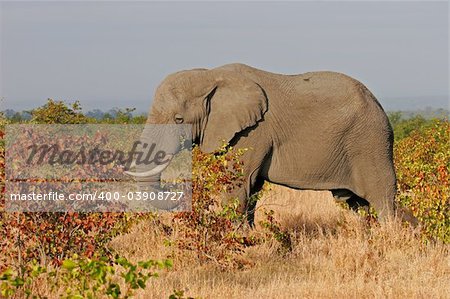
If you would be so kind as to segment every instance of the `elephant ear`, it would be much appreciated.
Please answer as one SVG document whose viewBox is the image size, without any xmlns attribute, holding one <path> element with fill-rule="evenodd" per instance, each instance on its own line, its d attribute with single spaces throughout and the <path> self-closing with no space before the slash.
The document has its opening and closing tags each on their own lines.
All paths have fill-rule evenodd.
<svg viewBox="0 0 450 299">
<path fill-rule="evenodd" d="M 224 141 L 228 144 L 236 134 L 249 127 L 256 125 L 263 117 L 268 108 L 268 101 L 265 92 L 258 84 L 244 76 L 236 72 L 230 71 L 223 71 L 216 75 L 214 81 L 216 85 L 205 99 L 205 103 L 206 115 L 200 147 L 202 151 L 207 153 L 214 152 L 222 146 Z"/>
</svg>

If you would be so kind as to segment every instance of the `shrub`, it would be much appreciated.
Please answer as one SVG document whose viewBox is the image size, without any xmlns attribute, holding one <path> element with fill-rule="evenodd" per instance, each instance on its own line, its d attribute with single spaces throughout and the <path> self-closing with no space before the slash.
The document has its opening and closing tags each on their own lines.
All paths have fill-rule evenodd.
<svg viewBox="0 0 450 299">
<path fill-rule="evenodd" d="M 21 267 L 32 259 L 37 259 L 43 264 L 60 264 L 62 260 L 75 253 L 81 256 L 88 257 L 109 253 L 106 243 L 118 233 L 126 231 L 133 221 L 137 219 L 142 215 L 132 218 L 123 213 L 82 213 L 70 212 L 70 203 L 68 212 L 60 212 L 56 213 L 46 212 L 4 213 L 4 202 L 3 197 L 0 206 L 0 249 L 4 254 L 0 257 L 3 259 L 0 268 L 5 267 L 12 263 Z M 20 144 L 9 149 L 11 154 L 18 155 L 23 154 L 23 148 L 40 140 L 38 134 L 34 134 L 31 138 L 26 139 Z M 42 180 L 28 179 L 29 185 L 32 190 L 46 192 L 47 185 Z M 68 138 L 59 141 L 68 147 L 75 146 L 77 137 Z M 97 134 L 96 137 L 79 139 L 87 144 L 96 142 L 97 136 L 100 140 L 105 136 Z M 97 177 L 93 181 L 103 177 L 110 177 L 108 168 L 96 173 Z M 66 190 L 71 192 L 80 190 L 80 184 L 67 184 Z M 0 168 L 1 185 L 3 190 L 5 180 L 4 167 Z M 77 182 L 76 176 L 61 180 L 68 183 Z M 4 148 L 0 152 L 0 164 L 4 165 Z M 77 170 L 82 172 L 95 171 L 91 167 L 86 167 Z M 26 170 L 27 165 L 18 165 Z M 46 177 L 42 171 L 42 177 Z M 83 204 L 91 204 L 87 202 Z"/>
<path fill-rule="evenodd" d="M 395 162 L 397 174 L 399 191 L 398 196 L 400 203 L 410 208 L 415 216 L 417 217 L 423 226 L 426 237 L 437 238 L 447 243 L 450 242 L 450 195 L 449 178 L 450 156 L 450 122 L 436 120 L 428 127 L 422 128 L 415 131 L 409 136 L 397 142 L 395 148 Z"/>
<path fill-rule="evenodd" d="M 167 269 L 172 267 L 172 260 L 166 260 L 160 261 L 150 260 L 133 263 L 122 257 L 117 256 L 111 261 L 105 258 L 93 259 L 81 258 L 75 255 L 72 259 L 67 259 L 62 262 L 61 268 L 44 267 L 35 262 L 29 263 L 18 272 L 8 269 L 4 271 L 0 274 L 1 286 L 0 284 L 1 295 L 5 297 L 12 297 L 23 298 L 21 297 L 43 298 L 39 292 L 39 281 L 44 279 L 53 291 L 60 292 L 64 288 L 65 298 L 97 298 L 106 296 L 112 298 L 130 298 L 136 289 L 145 289 L 148 280 L 153 277 L 157 277 L 158 273 L 155 269 Z"/>
<path fill-rule="evenodd" d="M 196 147 L 193 151 L 193 170 L 192 211 L 176 213 L 173 217 L 173 222 L 179 229 L 181 233 L 176 241 L 177 246 L 183 250 L 195 251 L 200 261 L 212 261 L 222 267 L 243 266 L 237 257 L 244 247 L 254 244 L 255 240 L 251 237 L 245 236 L 242 227 L 246 226 L 246 217 L 239 212 L 239 203 L 237 199 L 230 199 L 228 203 L 221 205 L 220 197 L 227 193 L 231 192 L 237 187 L 241 187 L 244 181 L 242 163 L 239 159 L 246 150 L 234 150 L 225 146 L 216 154 L 204 154 Z"/>
<path fill-rule="evenodd" d="M 58 265 L 66 258 L 74 254 L 90 258 L 97 255 L 110 254 L 106 244 L 110 239 L 119 233 L 127 230 L 133 221 L 145 215 L 133 217 L 123 213 L 75 213 L 71 212 L 59 213 L 4 213 L 4 184 L 5 180 L 4 157 L 3 128 L 9 121 L 0 114 L 0 185 L 2 199 L 0 203 L 0 248 L 4 254 L 0 257 L 1 261 L 0 271 L 12 263 L 22 266 L 33 259 L 37 259 L 44 264 L 50 263 Z M 79 102 L 69 104 L 49 99 L 45 105 L 32 111 L 32 123 L 47 124 L 81 124 L 94 121 L 83 115 Z M 26 140 L 17 148 L 9 149 L 15 154 L 21 154 L 26 146 L 41 141 L 36 134 Z M 117 118 L 120 123 L 130 121 L 130 114 L 134 109 L 128 109 L 124 112 L 119 111 Z M 81 142 L 74 136 L 59 141 L 68 148 Z M 86 138 L 86 142 L 94 143 L 107 136 L 97 135 L 92 138 Z M 82 171 L 94 171 L 97 175 L 101 175 L 97 170 L 86 167 Z M 43 188 L 44 184 L 36 184 L 36 188 Z M 104 177 L 111 177 L 109 174 Z"/>
<path fill-rule="evenodd" d="M 2 212 L 0 219 L 0 248 L 3 253 L 2 269 L 14 265 L 22 267 L 33 259 L 39 260 L 41 264 L 45 265 L 49 264 L 60 265 L 62 261 L 73 254 L 78 254 L 84 257 L 91 257 L 111 254 L 105 245 L 116 235 L 127 230 L 131 222 L 127 214 L 121 213 L 76 213 L 72 212 L 60 213 L 8 213 Z"/>
<path fill-rule="evenodd" d="M 35 109 L 31 111 L 32 118 L 31 121 L 33 123 L 46 124 L 82 124 L 92 122 L 92 120 L 82 114 L 81 109 L 81 104 L 77 101 L 72 104 L 67 105 L 62 101 L 55 101 L 51 99 L 48 99 L 47 103 L 43 106 Z"/>
<path fill-rule="evenodd" d="M 284 255 L 292 251 L 292 239 L 290 233 L 286 229 L 282 229 L 279 224 L 276 220 L 274 216 L 274 210 L 265 211 L 266 219 L 259 222 L 268 232 L 268 237 L 274 239 L 278 242 L 280 246 L 278 251 L 283 255 Z"/>
</svg>

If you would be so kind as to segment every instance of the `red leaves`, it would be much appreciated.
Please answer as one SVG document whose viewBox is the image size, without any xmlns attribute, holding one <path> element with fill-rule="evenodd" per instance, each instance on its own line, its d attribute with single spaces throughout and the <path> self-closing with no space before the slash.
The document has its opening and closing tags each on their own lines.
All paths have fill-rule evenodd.
<svg viewBox="0 0 450 299">
<path fill-rule="evenodd" d="M 192 211 L 174 214 L 172 221 L 178 228 L 177 246 L 181 249 L 196 252 L 200 261 L 212 261 L 223 267 L 232 266 L 237 266 L 241 263 L 237 257 L 242 251 L 244 247 L 254 245 L 250 240 L 244 236 L 239 228 L 246 224 L 246 219 L 239 212 L 239 202 L 230 198 L 228 205 L 221 205 L 219 197 L 230 197 L 229 192 L 242 185 L 243 179 L 243 163 L 239 161 L 244 151 L 228 151 L 224 150 L 215 155 L 202 153 L 197 147 L 193 152 L 193 174 Z"/>
<path fill-rule="evenodd" d="M 62 259 L 76 253 L 81 256 L 91 257 L 96 254 L 102 254 L 105 250 L 105 244 L 114 236 L 128 226 L 128 220 L 123 213 L 78 213 L 74 212 L 56 213 L 4 213 L 5 175 L 5 153 L 3 147 L 0 143 L 0 185 L 2 199 L 0 203 L 0 251 L 5 252 L 8 260 L 0 260 L 0 264 L 5 267 L 17 260 L 20 254 L 23 264 L 33 259 L 50 261 L 54 264 L 58 265 Z M 22 149 L 34 144 L 59 144 L 62 149 L 68 148 L 73 150 L 77 146 L 87 145 L 104 144 L 109 140 L 106 132 L 98 132 L 92 136 L 80 135 L 66 136 L 49 140 L 49 134 L 41 134 L 35 130 L 27 136 L 28 127 L 24 127 L 23 137 L 27 137 L 17 144 L 8 149 L 8 157 L 16 156 L 24 157 L 22 162 L 26 160 L 28 153 Z M 80 189 L 79 179 L 88 177 L 86 181 L 98 182 L 115 176 L 118 169 L 106 168 L 102 170 L 96 166 L 87 164 L 70 173 L 70 177 L 66 175 L 60 175 L 58 181 L 71 182 L 69 191 L 75 191 Z M 41 178 L 30 179 L 26 180 L 36 193 L 40 191 L 45 191 L 45 184 L 36 184 L 52 181 L 51 179 L 45 179 L 45 173 L 37 172 Z M 19 163 L 16 169 L 32 169 Z M 0 129 L 0 138 L 4 138 L 4 132 Z M 34 177 L 36 173 L 30 173 L 30 177 Z M 38 171 L 45 171 L 45 168 Z"/>
<path fill-rule="evenodd" d="M 403 205 L 407 206 L 420 221 L 427 237 L 436 238 L 440 239 L 445 242 L 450 242 L 450 188 L 449 184 L 450 150 L 450 123 L 447 121 L 432 121 L 428 126 L 412 132 L 409 136 L 396 142 L 394 151 L 399 193 L 398 199 Z"/>
<path fill-rule="evenodd" d="M 41 259 L 49 260 L 54 264 L 58 265 L 61 260 L 76 253 L 82 256 L 91 257 L 97 252 L 101 254 L 105 245 L 115 234 L 121 230 L 120 225 L 125 221 L 125 215 L 122 213 L 87 213 L 85 214 L 77 213 L 3 213 L 0 234 L 5 242 L 1 243 L 0 247 L 3 252 L 9 252 L 10 258 L 15 261 L 18 252 L 22 252 L 22 258 L 24 262 L 34 259 L 43 260 Z M 18 244 L 17 237 L 18 233 L 20 236 L 20 244 Z"/>
</svg>

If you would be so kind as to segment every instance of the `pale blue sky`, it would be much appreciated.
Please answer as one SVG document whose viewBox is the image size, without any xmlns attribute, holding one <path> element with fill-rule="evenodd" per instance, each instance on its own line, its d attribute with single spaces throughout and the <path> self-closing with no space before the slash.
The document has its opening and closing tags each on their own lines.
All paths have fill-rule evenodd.
<svg viewBox="0 0 450 299">
<path fill-rule="evenodd" d="M 448 2 L 283 2 L 245 2 L 220 3 L 208 2 L 64 2 L 1 2 L 1 95 L 4 99 L 3 109 L 29 109 L 43 104 L 47 98 L 62 99 L 69 101 L 80 100 L 84 109 L 120 107 L 135 107 L 142 111 L 148 111 L 155 88 L 166 75 L 175 71 L 197 67 L 213 67 L 232 62 L 241 62 L 269 71 L 289 74 L 320 70 L 332 70 L 346 73 L 365 83 L 388 109 L 414 106 L 446 106 L 449 80 Z"/>
</svg>

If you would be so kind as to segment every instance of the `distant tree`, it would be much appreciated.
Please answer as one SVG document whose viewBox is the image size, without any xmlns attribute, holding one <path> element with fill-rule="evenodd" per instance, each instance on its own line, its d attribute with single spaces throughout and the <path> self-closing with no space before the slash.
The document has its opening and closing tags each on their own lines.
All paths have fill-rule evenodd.
<svg viewBox="0 0 450 299">
<path fill-rule="evenodd" d="M 113 120 L 116 116 L 117 112 L 119 109 L 120 108 L 111 108 L 113 109 L 109 109 L 106 113 L 110 115 L 112 119 L 113 117 Z"/>
<path fill-rule="evenodd" d="M 31 120 L 32 118 L 32 111 L 23 111 L 22 110 L 21 115 L 22 120 L 27 121 L 27 120 Z"/>
<path fill-rule="evenodd" d="M 438 108 L 440 109 L 437 109 L 435 113 L 436 113 L 437 118 L 445 120 L 449 120 L 450 112 L 447 110 L 442 108 Z"/>
<path fill-rule="evenodd" d="M 113 108 L 103 115 L 101 122 L 115 124 L 141 124 L 145 123 L 147 118 L 146 115 L 143 115 L 133 116 L 133 112 L 137 109 L 135 108 Z"/>
<path fill-rule="evenodd" d="M 105 113 L 99 109 L 95 109 L 90 111 L 85 114 L 87 117 L 94 118 L 97 120 L 101 120 L 103 117 Z"/>
<path fill-rule="evenodd" d="M 403 116 L 402 112 L 400 111 L 395 111 L 393 112 L 388 112 L 388 116 L 390 123 L 393 128 L 395 128 L 400 121 L 402 120 Z"/>
<path fill-rule="evenodd" d="M 5 115 L 4 111 L 0 111 L 0 147 L 2 147 L 4 146 L 4 142 L 3 135 L 4 126 L 9 123 L 9 120 Z M 0 105 L 3 105 L 4 99 L 5 98 L 0 98 Z"/>
<path fill-rule="evenodd" d="M 134 116 L 131 121 L 134 124 L 145 124 L 147 119 L 147 115 L 143 114 L 136 116 Z"/>
<path fill-rule="evenodd" d="M 62 101 L 55 101 L 51 99 L 48 99 L 47 103 L 44 105 L 31 111 L 32 118 L 31 122 L 35 123 L 54 124 L 80 124 L 92 122 L 92 120 L 84 115 L 81 111 L 81 104 L 77 101 L 71 104 L 67 104 Z"/>
<path fill-rule="evenodd" d="M 111 114 L 107 113 L 105 113 L 101 119 L 101 122 L 111 123 L 112 122 L 114 118 Z"/>
<path fill-rule="evenodd" d="M 9 118 L 12 123 L 19 123 L 23 121 L 22 114 L 19 112 L 15 112 L 14 115 L 13 115 L 10 117 Z"/>
<path fill-rule="evenodd" d="M 116 115 L 115 119 L 117 123 L 130 123 L 131 120 L 133 116 L 132 117 L 132 112 L 136 110 L 136 108 L 127 108 L 123 109 L 118 109 Z"/>
<path fill-rule="evenodd" d="M 389 112 L 388 117 L 394 132 L 394 137 L 396 141 L 397 141 L 409 136 L 412 132 L 421 129 L 430 125 L 435 120 L 434 118 L 428 119 L 421 115 L 416 113 L 412 115 L 399 111 Z"/>
<path fill-rule="evenodd" d="M 3 115 L 8 118 L 9 118 L 13 117 L 16 113 L 16 111 L 11 109 L 7 109 L 3 111 Z"/>
</svg>

